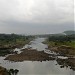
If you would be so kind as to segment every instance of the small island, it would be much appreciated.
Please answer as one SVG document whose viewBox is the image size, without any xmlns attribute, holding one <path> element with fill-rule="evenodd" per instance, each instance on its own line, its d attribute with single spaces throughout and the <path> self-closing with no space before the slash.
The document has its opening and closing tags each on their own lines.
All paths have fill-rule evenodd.
<svg viewBox="0 0 75 75">
<path fill-rule="evenodd" d="M 24 49 L 22 50 L 23 52 L 19 54 L 10 55 L 4 59 L 7 60 L 16 62 L 29 61 L 42 61 L 40 62 L 45 61 L 54 60 L 56 58 L 50 57 L 49 58 L 49 54 L 48 54 L 43 51 L 38 51 L 34 49 Z"/>
</svg>

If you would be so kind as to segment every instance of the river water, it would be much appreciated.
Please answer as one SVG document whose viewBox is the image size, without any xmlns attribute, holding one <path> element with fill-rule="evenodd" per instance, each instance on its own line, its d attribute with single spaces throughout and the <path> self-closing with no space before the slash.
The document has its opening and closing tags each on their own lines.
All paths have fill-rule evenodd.
<svg viewBox="0 0 75 75">
<path fill-rule="evenodd" d="M 2 66 L 8 69 L 14 68 L 12 69 L 18 69 L 19 71 L 18 75 L 75 75 L 75 71 L 71 70 L 68 66 L 68 68 L 64 67 L 65 68 L 60 68 L 60 66 L 59 65 L 55 65 L 57 64 L 56 60 L 46 61 L 41 62 L 39 61 L 31 61 L 17 62 L 11 62 L 6 60 L 2 60 L 6 57 L 0 57 L 0 66 Z M 24 50 L 24 48 L 33 47 L 31 48 L 36 49 L 40 51 L 45 50 L 46 50 L 47 47 L 48 46 L 42 43 L 45 39 L 46 38 L 38 38 L 36 39 L 32 41 L 31 41 L 29 45 L 28 44 L 23 47 Z M 14 49 L 20 53 L 21 52 L 20 49 L 16 49 L 18 48 Z"/>
</svg>

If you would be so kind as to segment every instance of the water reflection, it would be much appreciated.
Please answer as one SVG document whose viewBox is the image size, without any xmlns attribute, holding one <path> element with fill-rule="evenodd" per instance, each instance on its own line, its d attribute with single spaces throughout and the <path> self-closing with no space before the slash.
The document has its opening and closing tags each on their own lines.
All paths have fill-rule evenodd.
<svg viewBox="0 0 75 75">
<path fill-rule="evenodd" d="M 66 68 L 60 68 L 60 66 L 58 65 L 54 65 L 58 63 L 55 61 L 48 61 L 44 62 L 46 61 L 40 62 L 34 61 L 36 62 L 29 61 L 25 61 L 23 62 L 15 62 L 17 63 L 12 62 L 14 63 L 8 62 L 5 64 L 1 64 L 8 69 L 13 68 L 13 69 L 17 68 L 19 71 L 18 75 L 73 75 L 73 72 L 75 74 L 73 71 L 68 68 L 64 67 Z"/>
</svg>

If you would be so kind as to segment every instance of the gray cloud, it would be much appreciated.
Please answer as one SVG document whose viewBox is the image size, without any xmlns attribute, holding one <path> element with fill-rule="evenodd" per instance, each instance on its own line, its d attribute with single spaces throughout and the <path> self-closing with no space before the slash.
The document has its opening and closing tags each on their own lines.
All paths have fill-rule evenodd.
<svg viewBox="0 0 75 75">
<path fill-rule="evenodd" d="M 75 1 L 71 0 L 0 0 L 0 32 L 13 33 L 13 32 L 16 33 L 27 33 L 32 34 L 41 33 L 60 32 L 64 30 L 74 29 L 74 4 L 73 2 Z"/>
</svg>

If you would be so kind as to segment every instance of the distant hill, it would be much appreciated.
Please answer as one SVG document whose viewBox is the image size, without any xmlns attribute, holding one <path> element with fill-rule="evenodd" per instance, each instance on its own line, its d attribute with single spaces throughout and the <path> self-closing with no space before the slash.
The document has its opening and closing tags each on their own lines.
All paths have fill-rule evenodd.
<svg viewBox="0 0 75 75">
<path fill-rule="evenodd" d="M 75 31 L 71 30 L 72 31 L 66 31 L 62 32 L 66 34 L 66 35 L 70 35 L 75 34 Z"/>
<path fill-rule="evenodd" d="M 40 37 L 44 37 L 55 36 L 59 36 L 70 35 L 75 34 L 75 31 L 71 30 L 67 31 L 65 31 L 61 33 L 51 34 L 45 34 L 35 35 L 33 36 Z"/>
</svg>

